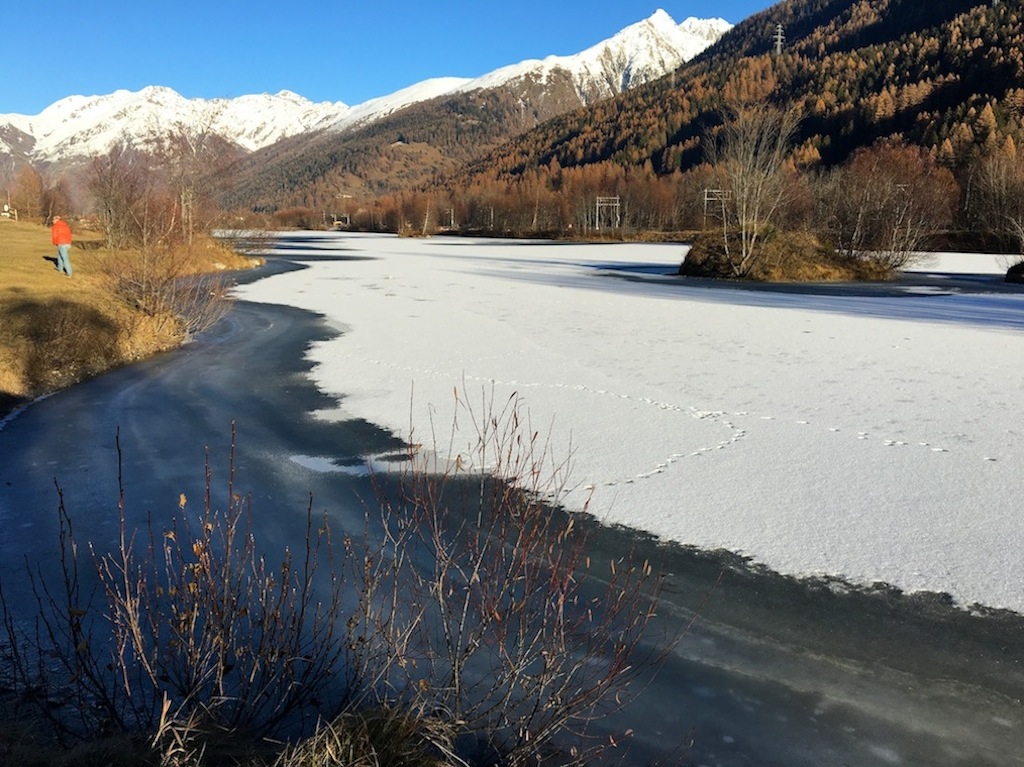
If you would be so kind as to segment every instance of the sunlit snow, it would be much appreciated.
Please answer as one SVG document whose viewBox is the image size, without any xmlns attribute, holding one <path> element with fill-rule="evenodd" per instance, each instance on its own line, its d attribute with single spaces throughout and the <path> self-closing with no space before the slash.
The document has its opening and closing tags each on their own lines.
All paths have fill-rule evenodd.
<svg viewBox="0 0 1024 767">
<path fill-rule="evenodd" d="M 599 245 L 436 238 L 421 240 L 326 233 L 314 236 L 310 256 L 359 256 L 356 260 L 310 260 L 308 269 L 273 277 L 238 290 L 243 299 L 297 306 L 321 313 L 345 332 L 308 350 L 321 389 L 344 401 L 345 413 L 379 424 L 414 442 L 446 444 L 455 411 L 455 392 L 478 408 L 491 396 L 500 405 L 517 394 L 534 427 L 549 436 L 553 456 L 571 459 L 573 483 L 566 501 L 601 518 L 699 547 L 730 549 L 787 574 L 834 574 L 861 584 L 882 581 L 906 590 L 948 591 L 957 601 L 1024 610 L 1024 516 L 1019 512 L 1024 438 L 1024 295 L 1001 293 L 834 295 L 690 286 L 671 276 L 685 251 L 672 243 Z M 999 273 L 1006 264 L 992 255 L 932 255 L 920 268 L 937 273 Z M 471 441 L 464 417 L 457 448 Z"/>
</svg>

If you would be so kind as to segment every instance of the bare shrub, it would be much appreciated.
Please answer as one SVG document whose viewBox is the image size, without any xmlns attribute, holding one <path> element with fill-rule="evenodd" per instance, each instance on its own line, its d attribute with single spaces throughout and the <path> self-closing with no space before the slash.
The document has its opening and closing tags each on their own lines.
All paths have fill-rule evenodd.
<svg viewBox="0 0 1024 767">
<path fill-rule="evenodd" d="M 819 206 L 818 218 L 825 234 L 844 257 L 870 260 L 890 274 L 912 263 L 929 237 L 949 226 L 958 194 L 956 182 L 949 171 L 938 166 L 924 149 L 887 141 L 857 152 L 845 166 L 822 176 L 816 184 L 816 196 Z"/>
<path fill-rule="evenodd" d="M 279 765 L 358 764 L 353 748 L 372 764 L 459 764 L 459 757 L 494 760 L 512 766 L 529 764 L 556 752 L 561 763 L 584 764 L 615 742 L 590 735 L 591 724 L 624 705 L 674 639 L 648 637 L 662 580 L 646 562 L 635 562 L 627 555 L 602 565 L 588 557 L 587 519 L 561 511 L 570 462 L 555 460 L 514 396 L 499 409 L 485 400 L 479 413 L 460 399 L 458 417 L 471 420 L 475 442 L 444 460 L 415 458 L 402 473 L 379 476 L 380 506 L 366 512 L 364 529 L 335 540 L 327 519 L 315 520 L 307 507 L 304 543 L 273 560 L 256 546 L 249 502 L 235 491 L 233 433 L 224 511 L 217 511 L 208 459 L 203 507 L 193 516 L 183 495 L 176 516 L 161 527 L 129 528 L 123 489 L 119 495 L 120 540 L 111 552 L 80 548 L 61 494 L 58 566 L 29 570 L 35 617 L 25 624 L 0 590 L 11 687 L 33 703 L 65 743 L 109 733 L 143 734 L 165 764 L 189 763 L 222 731 L 254 736 L 309 736 L 313 724 L 325 722 L 309 742 L 285 751 Z"/>
<path fill-rule="evenodd" d="M 244 731 L 258 737 L 296 726 L 350 693 L 338 679 L 356 681 L 352 672 L 342 673 L 349 648 L 355 643 L 342 610 L 343 574 L 333 568 L 330 525 L 307 512 L 305 546 L 296 553 L 286 548 L 275 564 L 257 549 L 251 530 L 249 502 L 233 491 L 233 449 L 227 489 L 229 507 L 221 513 L 213 508 L 209 465 L 203 511 L 190 520 L 183 495 L 178 515 L 165 530 L 148 525 L 148 540 L 140 543 L 126 523 L 124 489 L 119 496 L 120 544 L 111 554 L 92 549 L 85 563 L 61 494 L 59 562 L 55 578 L 38 570 L 28 571 L 37 614 L 30 629 L 19 623 L 5 597 L 3 609 L 13 684 L 34 702 L 65 743 L 110 732 L 154 732 L 154 744 L 179 753 L 193 748 L 194 732 L 213 728 Z"/>
<path fill-rule="evenodd" d="M 210 328 L 226 314 L 230 307 L 230 301 L 222 279 L 215 275 L 194 276 L 189 268 L 187 249 L 180 248 L 154 247 L 141 252 L 131 251 L 115 251 L 103 263 L 102 269 L 115 294 L 131 306 L 149 317 L 160 321 L 161 329 L 186 337 Z"/>
<path fill-rule="evenodd" d="M 611 563 L 609 572 L 593 573 L 588 555 L 586 525 L 556 508 L 565 492 L 569 463 L 556 461 L 525 418 L 520 400 L 514 394 L 499 411 L 485 401 L 479 415 L 465 400 L 458 401 L 462 417 L 472 421 L 476 444 L 439 464 L 429 460 L 400 478 L 397 498 L 389 501 L 388 519 L 412 531 L 421 553 L 410 586 L 412 600 L 423 607 L 414 663 L 405 664 L 405 697 L 417 708 L 458 724 L 475 748 L 513 765 L 525 764 L 561 744 L 568 761 L 581 763 L 608 744 L 587 739 L 587 726 L 625 703 L 631 685 L 656 661 L 641 650 L 662 582 L 646 562 L 634 562 L 627 556 Z"/>
</svg>

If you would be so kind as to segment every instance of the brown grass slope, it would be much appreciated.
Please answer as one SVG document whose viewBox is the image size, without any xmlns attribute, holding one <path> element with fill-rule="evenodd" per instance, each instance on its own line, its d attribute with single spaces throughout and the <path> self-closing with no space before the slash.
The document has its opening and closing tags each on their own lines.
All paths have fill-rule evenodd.
<svg viewBox="0 0 1024 767">
<path fill-rule="evenodd" d="M 36 396 L 62 388 L 99 373 L 177 345 L 182 339 L 179 325 L 130 305 L 113 289 L 110 272 L 131 255 L 110 253 L 101 248 L 100 235 L 76 231 L 71 257 L 74 274 L 70 279 L 55 269 L 55 248 L 51 245 L 49 229 L 37 224 L 0 219 L 0 415 Z M 193 249 L 182 269 L 195 273 L 250 266 L 250 262 L 210 242 Z"/>
</svg>

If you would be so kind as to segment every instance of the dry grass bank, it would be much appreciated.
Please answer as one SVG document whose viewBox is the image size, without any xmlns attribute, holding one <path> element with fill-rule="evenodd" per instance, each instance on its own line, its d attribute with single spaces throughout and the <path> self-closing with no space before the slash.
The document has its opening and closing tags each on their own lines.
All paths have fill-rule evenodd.
<svg viewBox="0 0 1024 767">
<path fill-rule="evenodd" d="M 112 368 L 176 346 L 184 339 L 178 324 L 132 305 L 116 292 L 111 277 L 128 258 L 140 258 L 140 254 L 113 254 L 103 249 L 101 235 L 76 229 L 70 258 L 75 276 L 69 278 L 55 269 L 56 249 L 51 245 L 49 228 L 37 224 L 0 219 L 0 415 L 32 398 L 69 385 Z M 188 249 L 174 252 L 177 273 L 201 273 L 250 267 L 253 262 L 210 240 Z"/>
</svg>

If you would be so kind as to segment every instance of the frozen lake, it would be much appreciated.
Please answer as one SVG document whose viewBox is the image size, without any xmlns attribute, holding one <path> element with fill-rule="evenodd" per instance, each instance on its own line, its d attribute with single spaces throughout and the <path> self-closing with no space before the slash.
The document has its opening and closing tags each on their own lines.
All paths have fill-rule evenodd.
<svg viewBox="0 0 1024 767">
<path fill-rule="evenodd" d="M 1019 481 L 1024 471 L 1024 423 L 1018 406 L 1024 393 L 1024 295 L 1001 284 L 1004 258 L 946 253 L 925 258 L 913 282 L 868 288 L 756 290 L 672 278 L 685 250 L 672 244 L 581 244 L 304 233 L 285 236 L 267 252 L 303 259 L 308 268 L 254 283 L 239 292 L 247 300 L 286 304 L 318 312 L 345 332 L 314 344 L 308 354 L 318 388 L 341 405 L 318 414 L 324 420 L 358 416 L 413 441 L 446 450 L 458 407 L 516 398 L 536 429 L 547 435 L 555 459 L 572 459 L 572 485 L 565 502 L 599 518 L 703 549 L 727 549 L 785 574 L 835 576 L 863 586 L 879 581 L 906 590 L 948 593 L 956 602 L 1024 611 L 1024 516 L 1019 513 Z M 471 432 L 455 435 L 455 452 L 472 442 Z"/>
<path fill-rule="evenodd" d="M 256 533 L 266 547 L 285 545 L 300 535 L 310 494 L 340 529 L 361 529 L 364 504 L 374 493 L 359 467 L 436 425 L 447 436 L 456 388 L 478 403 L 483 392 L 501 401 L 516 391 L 536 427 L 550 431 L 553 454 L 570 450 L 576 483 L 567 501 L 588 499 L 597 518 L 651 534 L 609 525 L 594 533 L 595 557 L 617 557 L 633 545 L 671 575 L 659 614 L 671 629 L 701 616 L 642 698 L 613 726 L 636 731 L 627 762 L 714 765 L 999 767 L 1024 763 L 1024 623 L 1013 613 L 963 609 L 929 591 L 955 593 L 962 603 L 1020 600 L 1020 524 L 1013 501 L 1021 467 L 1016 406 L 1021 396 L 1021 297 L 999 291 L 990 258 L 945 258 L 941 273 L 871 295 L 710 288 L 666 277 L 682 254 L 679 246 L 595 246 L 300 234 L 280 238 L 267 268 L 238 293 L 270 303 L 242 302 L 225 322 L 187 348 L 104 376 L 34 404 L 0 429 L 0 538 L 6 589 L 16 594 L 21 561 L 48 557 L 54 543 L 57 478 L 82 540 L 113 541 L 116 534 L 116 433 L 123 444 L 128 508 L 136 521 L 174 513 L 180 493 L 201 498 L 203 453 L 208 446 L 215 478 L 224 478 L 230 421 L 239 423 L 237 487 L 253 497 Z M 802 574 L 841 576 L 854 583 L 899 582 L 911 597 L 892 588 L 847 589 L 841 580 L 792 578 Z M 923 564 L 918 582 L 908 578 L 904 551 Z"/>
</svg>

